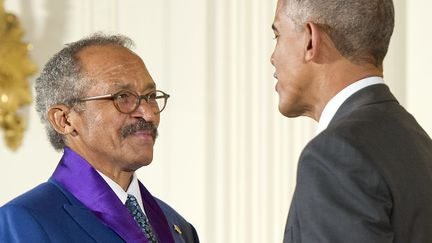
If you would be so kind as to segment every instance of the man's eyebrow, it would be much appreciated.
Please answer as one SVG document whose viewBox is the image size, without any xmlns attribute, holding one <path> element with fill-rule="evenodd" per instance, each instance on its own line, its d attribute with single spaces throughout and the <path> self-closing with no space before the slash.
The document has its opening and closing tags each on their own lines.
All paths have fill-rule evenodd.
<svg viewBox="0 0 432 243">
<path fill-rule="evenodd" d="M 148 83 L 145 88 L 146 89 L 156 89 L 156 84 L 153 82 L 149 83 Z"/>
<path fill-rule="evenodd" d="M 274 24 L 272 24 L 272 27 L 273 31 L 278 32 L 278 30 Z"/>
<path fill-rule="evenodd" d="M 129 84 L 122 83 L 118 82 L 115 82 L 113 85 L 121 89 L 130 89 L 133 87 Z M 144 88 L 144 90 L 152 89 L 156 89 L 156 84 L 153 82 L 151 82 L 147 84 Z"/>
</svg>

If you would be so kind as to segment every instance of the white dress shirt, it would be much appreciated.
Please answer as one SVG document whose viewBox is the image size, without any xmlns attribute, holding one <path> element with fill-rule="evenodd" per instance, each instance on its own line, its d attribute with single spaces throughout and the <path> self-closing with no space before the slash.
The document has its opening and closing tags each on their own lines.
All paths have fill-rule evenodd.
<svg viewBox="0 0 432 243">
<path fill-rule="evenodd" d="M 139 186 L 137 177 L 135 173 L 133 173 L 133 176 L 130 184 L 126 192 L 118 184 L 108 177 L 102 173 L 96 170 L 106 182 L 114 192 L 123 204 L 125 204 L 127 199 L 128 194 L 130 194 L 134 196 L 137 200 L 143 212 L 145 213 L 145 211 L 143 205 L 142 199 Z"/>
<path fill-rule="evenodd" d="M 362 89 L 371 85 L 377 84 L 384 83 L 384 81 L 381 77 L 373 76 L 374 77 L 369 77 L 355 82 L 346 87 L 337 94 L 328 102 L 324 108 L 319 121 L 316 134 L 318 134 L 327 128 L 327 127 L 337 111 L 344 102 L 352 95 L 358 91 Z"/>
</svg>

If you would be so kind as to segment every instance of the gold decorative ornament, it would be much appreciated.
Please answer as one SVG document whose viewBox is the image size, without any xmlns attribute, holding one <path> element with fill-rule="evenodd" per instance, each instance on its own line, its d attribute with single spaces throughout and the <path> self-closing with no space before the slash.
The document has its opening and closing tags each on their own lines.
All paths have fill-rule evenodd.
<svg viewBox="0 0 432 243">
<path fill-rule="evenodd" d="M 32 100 L 31 92 L 26 78 L 37 70 L 35 65 L 28 56 L 28 51 L 32 48 L 29 44 L 21 42 L 21 38 L 23 34 L 18 18 L 13 14 L 5 12 L 4 5 L 4 0 L 0 0 L 0 130 L 3 129 L 4 133 L 5 144 L 12 150 L 16 150 L 21 144 L 24 132 L 26 128 L 26 122 L 24 114 L 19 114 L 22 107 L 30 104 Z"/>
</svg>

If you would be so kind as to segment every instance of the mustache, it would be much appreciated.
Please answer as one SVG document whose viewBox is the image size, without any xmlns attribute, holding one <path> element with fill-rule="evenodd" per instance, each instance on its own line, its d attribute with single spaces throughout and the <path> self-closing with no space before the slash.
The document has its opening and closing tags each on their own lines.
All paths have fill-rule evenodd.
<svg viewBox="0 0 432 243">
<path fill-rule="evenodd" d="M 128 125 L 122 128 L 120 132 L 122 138 L 126 138 L 126 137 L 135 133 L 138 131 L 150 131 L 153 139 L 155 141 L 158 135 L 157 127 L 151 122 L 148 122 L 143 119 L 139 119 L 136 123 Z"/>
</svg>

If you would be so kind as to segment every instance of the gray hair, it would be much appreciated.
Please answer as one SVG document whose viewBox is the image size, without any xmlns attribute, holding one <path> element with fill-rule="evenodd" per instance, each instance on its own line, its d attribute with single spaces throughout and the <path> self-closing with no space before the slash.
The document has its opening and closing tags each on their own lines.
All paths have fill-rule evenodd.
<svg viewBox="0 0 432 243">
<path fill-rule="evenodd" d="M 394 8 L 392 0 L 283 0 L 286 12 L 298 28 L 305 23 L 309 21 L 320 25 L 331 38 L 339 52 L 346 58 L 355 63 L 370 63 L 380 68 L 387 52 L 390 40 L 394 27 Z"/>
<path fill-rule="evenodd" d="M 36 109 L 45 128 L 50 142 L 56 150 L 62 150 L 65 145 L 65 140 L 63 135 L 58 133 L 51 125 L 47 116 L 48 111 L 53 105 L 63 104 L 72 108 L 76 103 L 76 99 L 83 96 L 85 90 L 89 87 L 90 83 L 83 72 L 82 67 L 77 55 L 80 51 L 90 46 L 116 45 L 124 47 L 128 49 L 132 48 L 134 44 L 130 38 L 120 35 L 107 35 L 100 33 L 96 33 L 90 36 L 69 44 L 53 56 L 47 63 L 41 72 L 40 76 L 36 80 L 35 86 L 36 96 Z"/>
</svg>

